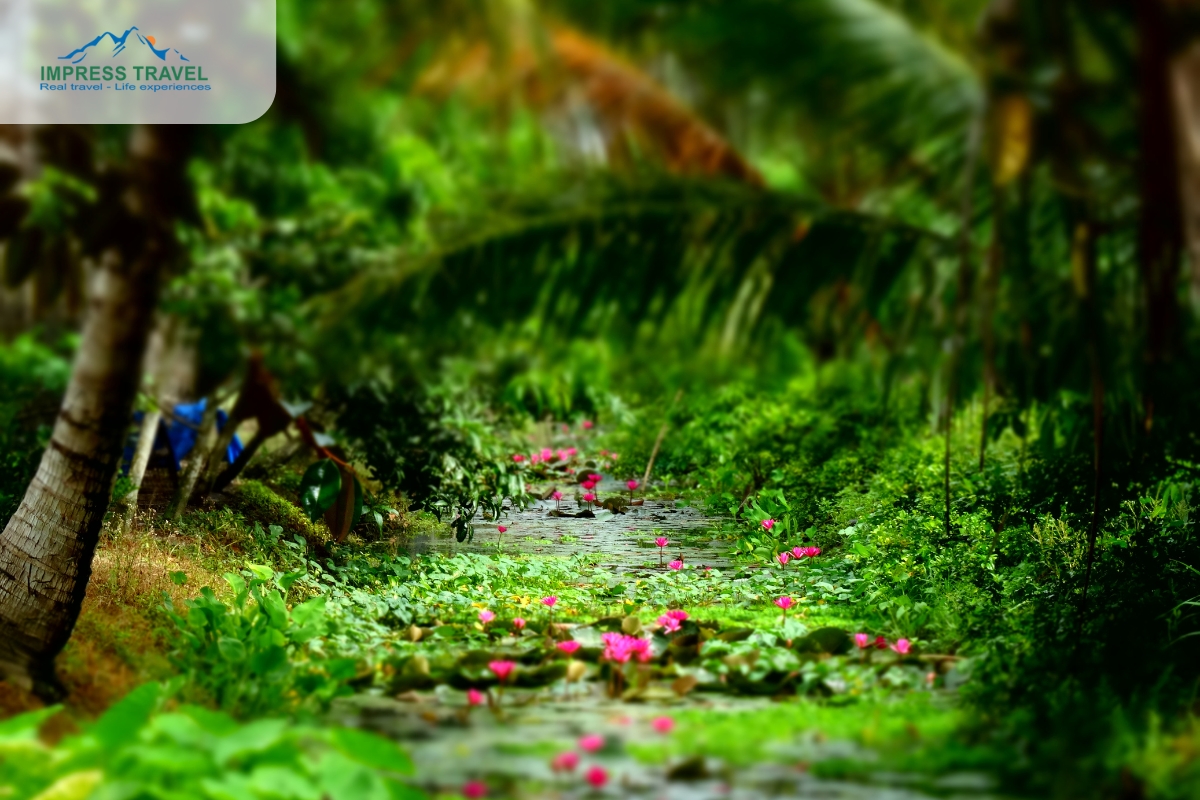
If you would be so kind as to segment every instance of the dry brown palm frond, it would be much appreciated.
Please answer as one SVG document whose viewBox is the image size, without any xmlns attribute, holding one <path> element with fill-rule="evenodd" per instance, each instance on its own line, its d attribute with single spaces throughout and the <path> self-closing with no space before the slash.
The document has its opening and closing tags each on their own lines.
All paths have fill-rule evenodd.
<svg viewBox="0 0 1200 800">
<path fill-rule="evenodd" d="M 541 113 L 557 116 L 579 116 L 582 110 L 602 139 L 608 159 L 621 161 L 632 142 L 642 151 L 656 155 L 673 173 L 725 177 L 756 185 L 763 183 L 760 174 L 720 135 L 655 80 L 599 42 L 568 26 L 559 25 L 536 32 L 513 36 L 513 42 L 501 56 L 489 41 L 459 41 L 449 46 L 424 74 L 417 88 L 427 93 L 442 94 L 461 89 L 483 102 L 496 103 L 515 96 Z"/>
</svg>

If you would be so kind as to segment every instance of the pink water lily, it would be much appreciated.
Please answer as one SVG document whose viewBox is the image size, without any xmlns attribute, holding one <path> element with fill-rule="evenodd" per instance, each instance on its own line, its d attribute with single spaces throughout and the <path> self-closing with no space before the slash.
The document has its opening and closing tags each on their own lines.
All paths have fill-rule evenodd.
<svg viewBox="0 0 1200 800">
<path fill-rule="evenodd" d="M 525 461 L 525 456 L 522 454 L 515 454 L 512 456 L 512 460 L 517 463 L 521 463 L 521 462 Z"/>
<path fill-rule="evenodd" d="M 663 716 L 654 718 L 650 723 L 655 731 L 661 734 L 667 734 L 671 732 L 675 725 L 674 721 L 671 717 Z"/>
<path fill-rule="evenodd" d="M 555 596 L 549 596 L 542 598 L 540 602 L 544 605 L 551 608 L 557 603 L 558 598 Z"/>
<path fill-rule="evenodd" d="M 655 542 L 656 546 L 660 548 L 665 548 L 669 543 L 669 539 L 666 537 L 659 536 L 661 537 L 656 537 Z"/>
<path fill-rule="evenodd" d="M 557 460 L 561 461 L 566 461 L 569 457 L 564 449 L 560 449 L 556 451 Z"/>
<path fill-rule="evenodd" d="M 589 734 L 579 738 L 578 743 L 579 747 L 586 752 L 590 753 L 598 751 L 604 746 L 605 742 L 604 737 L 598 734 Z"/>
<path fill-rule="evenodd" d="M 789 596 L 781 596 L 774 601 L 775 605 L 785 611 L 794 605 L 793 599 Z"/>
<path fill-rule="evenodd" d="M 899 638 L 891 648 L 892 650 L 901 655 L 906 655 L 910 652 L 911 644 L 909 640 L 905 638 Z"/>
<path fill-rule="evenodd" d="M 557 490 L 552 493 L 552 498 L 557 501 L 561 501 L 563 498 L 563 492 Z"/>
<path fill-rule="evenodd" d="M 584 429 L 590 429 L 594 427 L 594 423 L 592 420 L 588 420 L 584 419 L 581 424 Z"/>
<path fill-rule="evenodd" d="M 529 460 L 531 464 L 538 464 L 541 460 L 541 456 L 535 453 L 530 455 Z"/>
<path fill-rule="evenodd" d="M 506 526 L 502 525 L 498 525 L 497 528 L 498 533 L 502 534 L 506 532 L 508 529 Z"/>
<path fill-rule="evenodd" d="M 674 560 L 667 565 L 671 570 L 678 571 L 682 570 L 684 563 L 680 560 Z"/>
<path fill-rule="evenodd" d="M 789 552 L 784 551 L 777 554 L 777 560 L 781 566 L 786 566 L 790 558 Z"/>
<path fill-rule="evenodd" d="M 795 546 L 791 551 L 794 558 L 799 559 L 804 557 L 805 548 L 799 546 Z"/>
<path fill-rule="evenodd" d="M 877 636 L 874 641 L 874 646 L 878 649 L 887 649 L 887 644 L 886 639 L 882 636 Z"/>
<path fill-rule="evenodd" d="M 591 481 L 597 484 L 603 480 L 603 475 L 596 473 L 589 473 L 588 478 Z"/>
<path fill-rule="evenodd" d="M 608 779 L 608 773 L 602 766 L 594 766 L 587 771 L 585 776 L 588 783 L 595 788 L 599 789 L 605 785 Z"/>
<path fill-rule="evenodd" d="M 517 666 L 515 662 L 503 660 L 489 662 L 488 667 L 502 683 L 506 681 L 513 672 Z"/>
<path fill-rule="evenodd" d="M 803 557 L 814 558 L 821 553 L 821 549 L 818 547 L 804 547 L 802 548 L 797 548 L 800 552 L 799 557 Z"/>
<path fill-rule="evenodd" d="M 589 479 L 582 482 L 581 487 L 586 491 L 590 491 L 594 489 L 597 483 Z"/>
<path fill-rule="evenodd" d="M 487 793 L 487 786 L 481 781 L 470 781 L 462 787 L 462 795 L 469 800 L 475 800 L 486 797 Z"/>
<path fill-rule="evenodd" d="M 631 492 L 637 489 L 640 483 L 636 480 L 631 479 L 626 482 L 626 486 Z"/>
<path fill-rule="evenodd" d="M 554 454 L 552 448 L 543 448 L 540 453 L 541 460 L 547 462 L 551 460 Z"/>
<path fill-rule="evenodd" d="M 481 705 L 485 702 L 486 696 L 481 692 L 474 688 L 469 688 L 466 693 L 468 705 L 473 706 Z"/>
<path fill-rule="evenodd" d="M 596 501 L 596 496 L 593 492 L 588 492 L 583 495 L 583 500 L 589 503 Z"/>
<path fill-rule="evenodd" d="M 566 751 L 555 756 L 551 763 L 551 769 L 556 772 L 568 772 L 572 771 L 578 766 L 579 760 L 579 755 L 574 751 Z"/>
<path fill-rule="evenodd" d="M 571 655 L 578 651 L 581 645 L 578 641 L 569 640 L 557 643 L 557 649 L 566 654 Z"/>
<path fill-rule="evenodd" d="M 613 452 L 609 454 L 609 456 L 613 462 L 617 461 L 619 458 L 619 454 Z"/>
<path fill-rule="evenodd" d="M 512 619 L 512 624 L 515 629 L 519 632 L 523 630 L 526 625 L 526 619 L 519 617 Z"/>
<path fill-rule="evenodd" d="M 859 632 L 854 635 L 854 640 L 857 647 L 861 649 L 867 649 L 870 645 L 870 638 L 868 634 Z"/>
<path fill-rule="evenodd" d="M 649 660 L 651 656 L 649 648 L 651 642 L 647 640 L 613 632 L 602 634 L 601 639 L 606 646 L 602 658 L 611 662 L 625 664 L 633 657 L 643 663 Z"/>
<path fill-rule="evenodd" d="M 494 612 L 485 609 L 480 611 L 478 615 L 479 620 L 486 625 L 494 620 L 495 616 Z"/>
<path fill-rule="evenodd" d="M 762 520 L 761 524 L 764 529 L 768 531 L 772 530 L 776 523 L 774 519 L 769 518 Z"/>
<path fill-rule="evenodd" d="M 668 615 L 665 614 L 657 618 L 658 623 L 666 633 L 671 633 L 679 631 L 681 627 L 680 621 Z"/>
</svg>

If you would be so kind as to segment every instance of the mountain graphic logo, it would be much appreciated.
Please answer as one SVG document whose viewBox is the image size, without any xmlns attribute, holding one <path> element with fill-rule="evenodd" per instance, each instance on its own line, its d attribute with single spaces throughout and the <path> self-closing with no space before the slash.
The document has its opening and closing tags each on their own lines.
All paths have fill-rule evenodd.
<svg viewBox="0 0 1200 800">
<path fill-rule="evenodd" d="M 111 40 L 113 47 L 110 57 L 114 58 L 126 50 L 128 44 L 135 44 L 139 42 L 144 45 L 161 61 L 166 62 L 175 61 L 186 62 L 190 61 L 179 50 L 165 46 L 160 49 L 154 36 L 144 34 L 136 27 L 131 27 L 118 37 L 115 33 L 105 31 L 92 40 L 64 56 L 60 56 L 58 60 L 68 60 L 73 64 L 78 64 L 86 58 L 92 50 L 106 40 Z M 131 35 L 135 37 L 135 41 L 130 42 Z"/>
</svg>

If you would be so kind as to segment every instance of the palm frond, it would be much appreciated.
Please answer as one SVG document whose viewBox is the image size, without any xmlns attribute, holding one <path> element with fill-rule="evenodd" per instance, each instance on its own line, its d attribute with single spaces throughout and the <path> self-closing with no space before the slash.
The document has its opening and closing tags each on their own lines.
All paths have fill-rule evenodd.
<svg viewBox="0 0 1200 800">
<path fill-rule="evenodd" d="M 675 182 L 645 190 L 613 189 L 549 201 L 525 201 L 490 217 L 505 220 L 479 229 L 459 222 L 440 239 L 454 243 L 433 252 L 385 260 L 335 293 L 321 298 L 315 310 L 325 329 L 342 337 L 368 330 L 415 333 L 453 314 L 495 328 L 534 319 L 547 335 L 567 337 L 598 334 L 623 325 L 632 330 L 662 328 L 669 319 L 672 331 L 699 339 L 750 331 L 765 316 L 776 316 L 789 325 L 802 323 L 814 292 L 836 280 L 854 280 L 865 287 L 869 304 L 881 303 L 922 238 L 934 238 L 925 232 L 861 214 L 831 211 L 807 200 L 727 185 Z"/>
</svg>

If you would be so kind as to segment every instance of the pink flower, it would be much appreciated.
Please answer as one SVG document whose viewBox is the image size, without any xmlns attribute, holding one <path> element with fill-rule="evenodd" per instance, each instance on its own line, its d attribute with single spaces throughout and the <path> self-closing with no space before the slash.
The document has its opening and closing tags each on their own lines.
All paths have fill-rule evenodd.
<svg viewBox="0 0 1200 800">
<path fill-rule="evenodd" d="M 483 704 L 485 701 L 485 695 L 481 692 L 474 688 L 469 688 L 467 691 L 467 701 L 469 706 L 475 706 Z"/>
<path fill-rule="evenodd" d="M 617 461 L 619 458 L 619 454 L 613 452 L 609 454 L 609 456 L 613 461 Z"/>
<path fill-rule="evenodd" d="M 557 460 L 564 461 L 569 460 L 565 450 L 560 449 L 556 451 Z"/>
<path fill-rule="evenodd" d="M 516 662 L 499 660 L 500 661 L 493 661 L 488 664 L 488 668 L 495 674 L 499 681 L 505 682 L 512 673 L 516 667 Z"/>
<path fill-rule="evenodd" d="M 567 453 L 569 457 L 574 457 L 578 452 L 575 446 L 567 449 Z"/>
<path fill-rule="evenodd" d="M 586 752 L 590 753 L 598 751 L 604 746 L 605 742 L 604 737 L 598 734 L 589 734 L 582 737 L 578 740 L 578 746 Z"/>
<path fill-rule="evenodd" d="M 774 601 L 774 604 L 785 611 L 791 607 L 794 603 L 793 599 L 789 596 L 781 596 Z"/>
<path fill-rule="evenodd" d="M 770 518 L 762 520 L 761 524 L 765 530 L 769 531 L 773 528 L 775 524 L 775 520 Z"/>
<path fill-rule="evenodd" d="M 637 489 L 639 485 L 638 481 L 631 479 L 626 482 L 627 487 L 631 492 Z"/>
<path fill-rule="evenodd" d="M 799 557 L 803 557 L 814 558 L 821 553 L 821 549 L 818 547 L 804 547 L 802 548 L 797 548 L 799 551 Z"/>
<path fill-rule="evenodd" d="M 557 501 L 561 501 L 564 495 L 561 491 L 555 490 L 552 495 L 552 498 Z"/>
<path fill-rule="evenodd" d="M 669 541 L 667 537 L 663 537 L 659 536 L 661 537 L 656 537 L 655 542 L 656 546 L 660 548 L 664 548 L 668 545 Z"/>
<path fill-rule="evenodd" d="M 594 427 L 593 421 L 589 420 L 583 420 L 581 424 L 584 429 L 590 429 Z"/>
<path fill-rule="evenodd" d="M 603 480 L 603 476 L 595 473 L 591 473 L 587 476 L 589 480 L 597 484 Z"/>
<path fill-rule="evenodd" d="M 512 456 L 512 460 L 517 463 L 523 462 L 525 460 L 525 456 L 521 454 L 515 454 Z"/>
<path fill-rule="evenodd" d="M 549 596 L 542 598 L 540 602 L 544 605 L 551 608 L 557 603 L 557 596 Z"/>
<path fill-rule="evenodd" d="M 679 631 L 681 627 L 680 621 L 668 615 L 663 615 L 658 618 L 658 623 L 667 633 L 671 633 Z"/>
<path fill-rule="evenodd" d="M 554 454 L 552 449 L 548 448 L 543 448 L 540 453 L 541 460 L 546 461 L 550 461 Z"/>
<path fill-rule="evenodd" d="M 589 492 L 583 495 L 583 500 L 590 503 L 596 501 L 596 494 Z"/>
<path fill-rule="evenodd" d="M 561 429 L 563 433 L 569 433 L 570 429 L 569 425 L 564 423 L 563 425 L 562 423 Z"/>
<path fill-rule="evenodd" d="M 651 724 L 655 731 L 661 734 L 668 734 L 673 730 L 675 723 L 671 717 L 662 716 L 652 719 Z"/>
<path fill-rule="evenodd" d="M 485 624 L 489 623 L 495 619 L 495 613 L 487 609 L 479 611 L 478 617 L 481 622 Z"/>
<path fill-rule="evenodd" d="M 651 656 L 649 648 L 650 642 L 641 638 L 629 636 L 619 633 L 612 632 L 601 635 L 602 642 L 606 645 L 602 659 L 616 663 L 627 663 L 633 656 L 643 663 L 649 660 Z"/>
<path fill-rule="evenodd" d="M 786 565 L 790 559 L 790 556 L 788 552 L 784 551 L 785 552 L 781 552 L 777 555 L 777 559 L 782 567 Z"/>
<path fill-rule="evenodd" d="M 675 560 L 668 563 L 668 567 L 673 570 L 676 571 L 682 570 L 684 563 L 680 560 Z"/>
<path fill-rule="evenodd" d="M 910 652 L 911 646 L 910 642 L 905 637 L 897 640 L 895 644 L 890 648 L 900 655 L 906 655 Z"/>
<path fill-rule="evenodd" d="M 556 772 L 569 772 L 574 770 L 577 766 L 579 762 L 579 754 L 573 751 L 566 751 L 554 757 L 551 763 L 551 769 Z"/>
<path fill-rule="evenodd" d="M 877 636 L 874 642 L 874 646 L 878 649 L 887 649 L 887 644 L 886 639 L 882 636 Z"/>
<path fill-rule="evenodd" d="M 578 641 L 570 640 L 568 641 L 564 641 L 557 643 L 556 647 L 562 652 L 568 655 L 575 653 L 581 646 Z"/>
<path fill-rule="evenodd" d="M 529 459 L 531 464 L 535 464 L 541 462 L 541 457 L 536 453 L 531 455 Z"/>
<path fill-rule="evenodd" d="M 861 649 L 865 649 L 869 647 L 870 641 L 868 634 L 864 633 L 856 633 L 854 636 L 854 640 L 857 647 Z"/>
<path fill-rule="evenodd" d="M 503 525 L 498 525 L 497 528 L 498 533 L 502 534 L 506 532 L 507 531 L 507 527 Z"/>
<path fill-rule="evenodd" d="M 588 480 L 581 483 L 581 487 L 585 490 L 589 491 L 595 488 L 595 482 Z"/>
<path fill-rule="evenodd" d="M 486 797 L 487 793 L 487 787 L 482 781 L 470 781 L 463 786 L 462 793 L 463 797 L 471 800 L 475 800 Z"/>
<path fill-rule="evenodd" d="M 605 769 L 600 766 L 594 766 L 587 771 L 585 776 L 588 783 L 595 788 L 599 789 L 604 786 L 608 779 L 608 775 Z"/>
<path fill-rule="evenodd" d="M 797 546 L 792 549 L 792 554 L 794 558 L 799 559 L 803 557 L 805 548 L 799 547 L 801 546 Z"/>
<path fill-rule="evenodd" d="M 666 612 L 666 616 L 670 617 L 681 622 L 689 618 L 688 613 L 682 610 L 677 609 Z"/>
<path fill-rule="evenodd" d="M 526 619 L 519 617 L 512 619 L 512 625 L 517 631 L 521 631 L 526 625 Z"/>
</svg>

